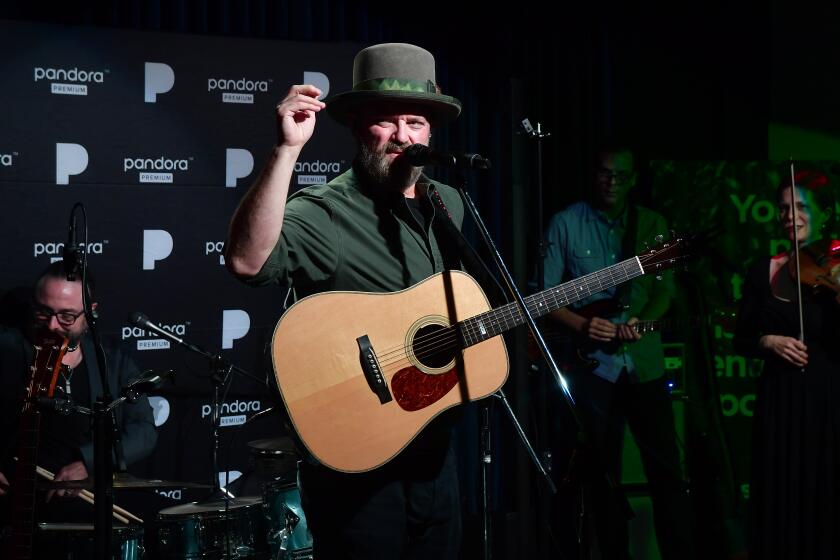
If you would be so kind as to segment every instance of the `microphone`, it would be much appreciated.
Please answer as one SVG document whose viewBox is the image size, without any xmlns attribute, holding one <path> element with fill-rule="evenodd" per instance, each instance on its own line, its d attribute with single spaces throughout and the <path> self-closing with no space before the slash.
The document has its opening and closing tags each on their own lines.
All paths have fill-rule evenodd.
<svg viewBox="0 0 840 560">
<path fill-rule="evenodd" d="M 72 410 L 72 402 L 66 399 L 41 397 L 37 397 L 36 401 L 38 406 L 44 409 L 54 411 L 62 415 L 69 415 Z"/>
<path fill-rule="evenodd" d="M 62 398 L 57 398 L 37 397 L 35 400 L 36 404 L 43 409 L 53 411 L 61 415 L 66 416 L 73 413 L 91 416 L 93 411 L 70 400 Z"/>
<path fill-rule="evenodd" d="M 129 318 L 129 322 L 133 324 L 141 327 L 146 330 L 153 332 L 160 336 L 178 344 L 186 347 L 201 354 L 207 354 L 196 346 L 183 340 L 177 336 L 154 323 L 144 314 L 138 311 L 130 314 Z"/>
<path fill-rule="evenodd" d="M 158 374 L 153 370 L 144 371 L 144 375 L 136 378 L 129 382 L 122 390 L 122 394 L 128 400 L 133 403 L 137 402 L 142 393 L 147 393 L 157 388 L 167 380 L 174 376 L 174 370 L 169 370 L 163 374 Z"/>
<path fill-rule="evenodd" d="M 452 153 L 442 152 L 421 144 L 412 144 L 403 151 L 403 156 L 412 166 L 419 167 L 427 165 L 437 165 L 447 167 L 451 167 L 486 170 L 491 168 L 491 164 L 489 160 L 478 154 L 461 153 Z"/>
<path fill-rule="evenodd" d="M 75 207 L 71 213 L 68 231 L 68 239 L 63 248 L 62 257 L 63 268 L 66 279 L 71 282 L 75 281 L 79 273 L 81 263 L 80 260 L 80 248 L 77 242 Z"/>
<path fill-rule="evenodd" d="M 170 332 L 165 330 L 156 324 L 150 321 L 150 320 L 146 315 L 141 312 L 132 312 L 129 317 L 129 322 L 173 341 L 179 344 L 186 345 L 183 339 L 180 338 Z"/>
</svg>

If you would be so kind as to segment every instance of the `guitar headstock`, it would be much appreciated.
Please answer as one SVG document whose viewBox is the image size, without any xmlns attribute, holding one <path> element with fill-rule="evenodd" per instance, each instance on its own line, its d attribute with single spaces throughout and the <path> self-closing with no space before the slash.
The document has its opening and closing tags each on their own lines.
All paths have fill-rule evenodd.
<svg viewBox="0 0 840 560">
<path fill-rule="evenodd" d="M 45 397 L 52 398 L 58 374 L 62 364 L 62 359 L 68 349 L 68 340 L 62 336 L 45 329 L 40 329 L 35 333 L 34 356 L 31 371 L 30 384 L 28 388 L 28 398 Z"/>
<path fill-rule="evenodd" d="M 694 238 L 693 236 L 679 236 L 672 233 L 671 238 L 662 242 L 657 245 L 642 252 L 638 257 L 645 274 L 658 274 L 663 271 L 683 263 L 691 257 L 691 244 Z"/>
</svg>

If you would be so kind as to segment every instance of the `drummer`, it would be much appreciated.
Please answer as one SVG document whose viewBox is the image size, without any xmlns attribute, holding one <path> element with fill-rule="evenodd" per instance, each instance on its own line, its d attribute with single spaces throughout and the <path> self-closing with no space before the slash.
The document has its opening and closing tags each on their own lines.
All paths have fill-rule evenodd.
<svg viewBox="0 0 840 560">
<path fill-rule="evenodd" d="M 69 348 L 61 362 L 67 366 L 58 376 L 54 398 L 69 400 L 88 409 L 102 392 L 100 375 L 82 304 L 82 285 L 78 278 L 69 280 L 60 261 L 49 265 L 36 281 L 27 319 L 19 328 L 0 327 L 0 507 L 5 525 L 10 516 L 8 494 L 15 491 L 13 458 L 17 450 L 20 413 L 34 353 L 33 346 L 34 334 L 40 327 L 69 339 Z M 61 415 L 54 411 L 42 410 L 38 464 L 54 473 L 57 481 L 85 480 L 93 473 L 93 440 L 88 417 L 76 414 Z M 157 433 L 149 400 L 144 396 L 133 403 L 126 402 L 116 410 L 125 461 L 129 466 L 150 455 L 155 447 Z M 93 519 L 92 506 L 79 500 L 66 500 L 79 494 L 80 489 L 55 489 L 36 500 L 36 518 L 43 521 L 80 521 Z M 117 347 L 105 345 L 104 351 L 108 367 L 110 390 L 113 395 L 118 395 L 129 380 L 139 375 L 139 370 L 129 356 Z M 91 299 L 95 302 L 90 271 L 88 271 Z M 97 302 L 91 305 L 96 310 Z"/>
</svg>

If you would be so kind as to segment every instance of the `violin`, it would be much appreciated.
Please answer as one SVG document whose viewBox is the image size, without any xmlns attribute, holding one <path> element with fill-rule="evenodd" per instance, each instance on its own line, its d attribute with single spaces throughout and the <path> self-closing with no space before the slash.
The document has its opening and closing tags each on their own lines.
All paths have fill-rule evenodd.
<svg viewBox="0 0 840 560">
<path fill-rule="evenodd" d="M 800 259 L 799 276 L 801 285 L 811 289 L 818 293 L 833 294 L 836 301 L 840 304 L 840 240 L 822 239 L 801 248 L 800 253 Z M 788 270 L 792 277 L 796 280 L 796 264 L 794 259 L 789 259 L 788 264 Z"/>
</svg>

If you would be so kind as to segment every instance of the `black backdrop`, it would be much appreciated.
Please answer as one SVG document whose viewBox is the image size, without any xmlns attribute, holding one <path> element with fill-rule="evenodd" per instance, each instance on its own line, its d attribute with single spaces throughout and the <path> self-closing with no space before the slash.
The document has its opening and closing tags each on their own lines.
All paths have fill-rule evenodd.
<svg viewBox="0 0 840 560">
<path fill-rule="evenodd" d="M 518 120 L 527 116 L 553 132 L 546 146 L 546 216 L 580 195 L 588 184 L 587 171 L 594 145 L 606 135 L 621 136 L 637 147 L 639 160 L 761 160 L 767 158 L 769 120 L 833 132 L 830 100 L 837 74 L 830 72 L 837 49 L 831 46 L 833 11 L 801 3 L 795 9 L 780 2 L 647 4 L 642 6 L 607 3 L 563 7 L 562 13 L 551 16 L 538 5 L 502 8 L 432 1 L 411 8 L 373 0 L 312 1 L 123 2 L 106 0 L 95 2 L 65 2 L 47 12 L 28 2 L 6 2 L 0 9 L 0 17 L 75 25 L 61 32 L 82 37 L 101 27 L 139 30 L 144 50 L 176 37 L 150 33 L 163 30 L 209 36 L 203 39 L 260 38 L 306 41 L 307 51 L 346 46 L 346 56 L 331 81 L 331 91 L 341 90 L 355 46 L 391 40 L 415 42 L 435 52 L 443 89 L 463 100 L 467 109 L 460 121 L 435 135 L 438 145 L 483 153 L 496 163 L 493 174 L 473 183 L 477 201 L 522 286 L 533 263 L 535 177 L 532 146 L 516 135 Z M 171 256 L 155 262 L 155 270 L 142 270 L 142 256 L 126 257 L 111 244 L 122 221 L 91 215 L 94 262 L 123 257 L 129 265 L 112 274 L 101 271 L 103 288 L 123 285 L 126 276 L 144 275 L 142 295 L 116 288 L 118 297 L 105 304 L 111 329 L 118 337 L 126 310 L 141 309 L 160 322 L 183 326 L 187 335 L 202 337 L 209 348 L 220 346 L 223 310 L 249 312 L 251 329 L 226 352 L 246 355 L 244 365 L 258 372 L 260 347 L 272 322 L 260 310 L 281 304 L 282 293 L 249 291 L 228 280 L 221 268 L 209 267 L 233 205 L 254 174 L 239 179 L 236 188 L 225 188 L 226 149 L 246 149 L 253 155 L 255 172 L 271 141 L 270 118 L 255 119 L 241 141 L 216 143 L 230 124 L 224 117 L 245 113 L 282 91 L 286 83 L 299 81 L 300 67 L 283 79 L 276 59 L 263 66 L 255 62 L 281 45 L 271 41 L 236 42 L 247 56 L 224 68 L 249 69 L 232 75 L 195 75 L 195 93 L 184 116 L 169 112 L 170 124 L 183 119 L 171 138 L 155 139 L 148 153 L 130 139 L 146 127 L 139 116 L 154 106 L 156 118 L 166 121 L 166 104 L 180 98 L 185 77 L 225 59 L 228 41 L 214 51 L 209 42 L 192 69 L 175 68 L 175 88 L 121 121 L 109 119 L 105 125 L 133 123 L 101 138 L 120 145 L 111 161 L 91 160 L 85 172 L 71 177 L 67 186 L 52 185 L 49 199 L 25 195 L 27 187 L 11 178 L 31 155 L 21 151 L 10 123 L 21 122 L 19 106 L 4 105 L 0 120 L 0 177 L 4 188 L 0 202 L 11 218 L 4 230 L 14 262 L 21 274 L 3 273 L 3 290 L 27 281 L 45 260 L 35 263 L 38 247 L 63 241 L 65 216 L 83 186 L 95 199 L 106 187 L 86 183 L 98 181 L 126 184 L 125 157 L 187 159 L 190 170 L 174 172 L 173 185 L 137 185 L 125 187 L 117 205 L 135 232 L 129 252 L 142 246 L 143 230 L 173 230 L 185 212 L 208 237 L 174 237 Z M 200 116 L 191 105 L 211 101 L 205 80 L 214 77 L 272 81 L 267 92 L 255 92 L 255 107 L 210 104 L 217 110 Z M 506 450 L 516 457 L 515 476 L 502 476 L 513 489 L 512 508 L 525 511 L 532 505 L 531 469 L 515 444 Z M 531 428 L 533 405 L 521 361 L 516 359 L 510 389 L 516 407 Z M 34 176 L 54 182 L 55 142 L 90 145 L 75 136 L 42 142 Z M 140 190 L 157 197 L 199 189 L 199 196 L 211 196 L 215 187 L 217 199 L 195 204 L 195 195 L 175 210 L 157 208 Z M 51 109 L 66 96 L 49 94 L 48 80 L 34 81 L 34 67 L 27 68 L 28 97 L 40 96 Z M 172 350 L 147 352 L 190 372 L 203 373 L 205 364 Z M 30 138 L 49 121 L 60 128 L 70 116 L 38 110 L 27 120 Z M 533 527 L 508 517 L 505 522 L 519 527 L 520 541 L 507 543 L 511 550 L 530 550 Z M 201 274 L 203 283 L 188 289 L 185 277 L 174 272 L 181 265 Z M 180 311 L 190 297 L 210 303 L 192 317 Z M 106 73 L 102 84 L 90 83 L 88 100 L 103 93 L 115 80 Z M 640 199 L 660 208 L 647 179 L 640 187 Z M 24 44 L 47 48 L 51 34 L 20 38 Z M 18 46 L 10 43 L 4 67 L 15 64 Z M 4 74 L 2 94 L 21 99 Z M 43 237 L 22 242 L 23 230 L 44 231 Z M 37 216 L 38 225 L 19 225 L 16 216 Z M 94 57 L 107 60 L 115 46 L 107 43 Z M 141 84 L 144 70 L 134 68 L 130 79 Z M 181 295 L 172 307 L 168 289 Z M 116 108 L 99 104 L 96 111 L 105 113 Z M 141 56 L 138 62 L 168 60 Z M 115 70 L 107 63 L 90 68 Z M 195 437 L 185 429 L 182 441 Z M 197 176 L 213 177 L 198 185 Z M 140 297 L 145 308 L 130 301 Z"/>
<path fill-rule="evenodd" d="M 0 22 L 0 51 L 17 53 L 0 63 L 4 80 L 0 103 L 4 107 L 3 152 L 12 156 L 0 170 L 7 261 L 0 272 L 0 286 L 26 286 L 49 262 L 59 259 L 66 236 L 69 210 L 76 200 L 85 204 L 90 266 L 97 277 L 97 300 L 101 302 L 101 333 L 132 348 L 141 367 L 177 371 L 176 384 L 152 399 L 161 440 L 141 474 L 172 480 L 208 479 L 211 382 L 206 361 L 126 321 L 129 314 L 138 309 L 174 333 L 231 361 L 262 379 L 267 375 L 263 349 L 284 306 L 286 288 L 256 291 L 237 282 L 223 267 L 222 249 L 228 221 L 241 195 L 258 173 L 274 141 L 273 107 L 291 83 L 316 81 L 324 91 L 349 89 L 349 71 L 358 45 L 273 42 L 6 22 Z M 275 415 L 239 431 L 233 428 L 271 404 L 270 393 L 253 381 L 235 377 L 223 410 L 223 446 L 234 433 L 237 439 L 221 470 L 244 472 L 249 458 L 242 443 L 262 435 L 278 433 L 280 422 Z M 302 155 L 293 181 L 296 186 L 330 179 L 347 169 L 354 148 L 345 131 L 328 118 L 320 119 L 317 135 Z"/>
</svg>

